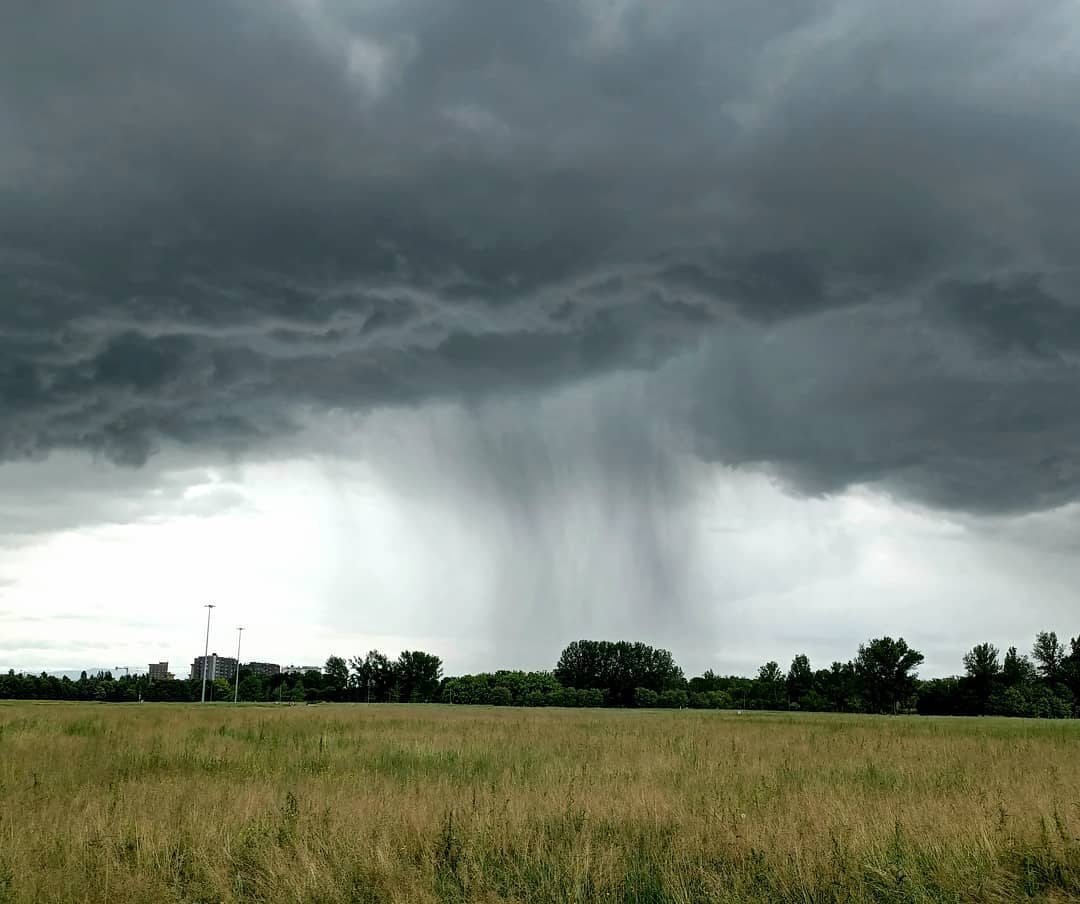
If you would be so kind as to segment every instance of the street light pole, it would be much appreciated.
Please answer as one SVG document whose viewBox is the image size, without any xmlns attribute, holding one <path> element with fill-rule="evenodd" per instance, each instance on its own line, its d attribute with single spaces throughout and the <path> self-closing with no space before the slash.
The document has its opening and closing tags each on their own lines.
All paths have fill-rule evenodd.
<svg viewBox="0 0 1080 904">
<path fill-rule="evenodd" d="M 238 632 L 238 639 L 236 661 L 236 669 L 234 678 L 235 682 L 234 693 L 234 704 L 238 702 L 239 677 L 240 665 L 240 649 L 243 626 L 237 628 Z"/>
<path fill-rule="evenodd" d="M 211 611 L 215 608 L 215 604 L 204 604 L 204 607 L 208 609 L 207 617 L 206 640 L 204 650 L 201 703 L 206 701 L 206 689 L 208 662 L 208 646 Z"/>
</svg>

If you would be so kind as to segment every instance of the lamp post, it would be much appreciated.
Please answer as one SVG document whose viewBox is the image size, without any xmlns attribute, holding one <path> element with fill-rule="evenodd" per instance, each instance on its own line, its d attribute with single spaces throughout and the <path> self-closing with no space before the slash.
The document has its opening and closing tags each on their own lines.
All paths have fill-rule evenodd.
<svg viewBox="0 0 1080 904">
<path fill-rule="evenodd" d="M 242 626 L 237 628 L 238 632 L 238 639 L 236 661 L 234 696 L 234 704 L 238 702 L 239 679 L 240 665 L 240 652 L 242 633 L 244 629 Z"/>
<path fill-rule="evenodd" d="M 215 608 L 215 604 L 204 604 L 204 607 L 208 609 L 207 616 L 206 643 L 205 641 L 202 681 L 201 703 L 206 701 L 206 689 L 208 662 L 208 645 L 210 625 L 210 620 L 212 609 Z"/>
</svg>

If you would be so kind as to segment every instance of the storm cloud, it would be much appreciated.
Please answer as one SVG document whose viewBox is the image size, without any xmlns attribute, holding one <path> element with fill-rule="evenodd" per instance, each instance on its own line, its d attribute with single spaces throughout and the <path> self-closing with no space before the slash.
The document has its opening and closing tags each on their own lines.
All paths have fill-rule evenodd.
<svg viewBox="0 0 1080 904">
<path fill-rule="evenodd" d="M 525 426 L 546 393 L 587 381 L 648 380 L 598 413 L 597 461 L 625 453 L 627 473 L 675 474 L 668 455 L 768 471 L 796 491 L 822 495 L 863 483 L 936 507 L 969 512 L 1036 511 L 1080 497 L 1080 272 L 1080 107 L 1080 15 L 1070 2 L 911 3 L 887 7 L 854 0 L 803 3 L 592 1 L 539 3 L 304 0 L 156 3 L 105 0 L 97 3 L 8 3 L 0 18 L 0 456 L 10 461 L 84 449 L 133 466 L 174 447 L 272 455 L 321 413 L 511 400 Z M 485 446 L 480 431 L 469 454 L 519 475 L 553 452 Z"/>
</svg>

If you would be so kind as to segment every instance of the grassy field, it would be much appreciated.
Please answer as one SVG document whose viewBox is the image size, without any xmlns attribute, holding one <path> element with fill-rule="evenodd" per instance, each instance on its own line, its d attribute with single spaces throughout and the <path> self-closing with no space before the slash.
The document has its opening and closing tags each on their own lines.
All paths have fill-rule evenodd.
<svg viewBox="0 0 1080 904">
<path fill-rule="evenodd" d="M 353 705 L 302 707 L 52 704 L 0 704 L 0 902 L 571 902 L 862 902 L 1080 900 L 1080 723 L 656 711 L 526 710 L 423 706 Z"/>
</svg>

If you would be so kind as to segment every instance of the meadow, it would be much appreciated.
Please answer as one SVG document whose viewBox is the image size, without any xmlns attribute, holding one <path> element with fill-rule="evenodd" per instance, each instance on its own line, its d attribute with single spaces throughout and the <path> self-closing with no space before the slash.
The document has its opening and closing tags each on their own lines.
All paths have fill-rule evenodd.
<svg viewBox="0 0 1080 904">
<path fill-rule="evenodd" d="M 269 706 L 0 703 L 0 902 L 560 902 L 991 902 L 1080 900 L 1080 727 L 1079 722 L 681 711 L 525 709 L 390 705 Z"/>
</svg>

